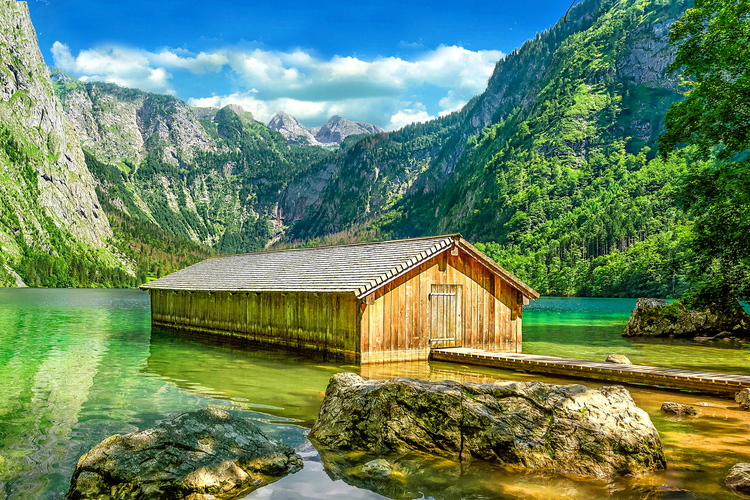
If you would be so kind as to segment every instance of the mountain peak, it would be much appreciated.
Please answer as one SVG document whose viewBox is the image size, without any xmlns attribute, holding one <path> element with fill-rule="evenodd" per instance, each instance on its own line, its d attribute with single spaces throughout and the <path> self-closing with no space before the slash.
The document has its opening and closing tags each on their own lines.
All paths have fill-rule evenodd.
<svg viewBox="0 0 750 500">
<path fill-rule="evenodd" d="M 320 145 L 315 138 L 297 119 L 283 111 L 279 111 L 268 123 L 268 127 L 273 130 L 277 131 L 283 135 L 289 143 L 297 145 Z"/>
<path fill-rule="evenodd" d="M 251 112 L 244 110 L 240 105 L 234 104 L 228 104 L 221 109 L 228 109 L 236 113 L 242 120 L 246 122 L 251 122 L 255 120 Z"/>
<path fill-rule="evenodd" d="M 351 135 L 380 133 L 386 131 L 380 127 L 364 122 L 356 122 L 334 115 L 321 127 L 315 132 L 315 138 L 321 143 L 325 145 L 334 144 L 340 144 L 347 137 Z"/>
</svg>

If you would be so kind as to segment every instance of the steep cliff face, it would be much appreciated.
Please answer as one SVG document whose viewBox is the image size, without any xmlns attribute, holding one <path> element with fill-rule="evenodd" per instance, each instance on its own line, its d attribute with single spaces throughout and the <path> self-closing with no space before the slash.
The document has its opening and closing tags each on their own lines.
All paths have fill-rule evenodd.
<svg viewBox="0 0 750 500">
<path fill-rule="evenodd" d="M 94 192 L 94 180 L 86 165 L 79 141 L 54 92 L 36 37 L 25 2 L 3 1 L 0 5 L 0 95 L 0 231 L 0 282 L 7 285 L 20 284 L 19 274 L 31 284 L 50 284 L 38 281 L 34 267 L 55 266 L 71 266 L 70 257 L 87 255 L 85 268 L 100 267 L 116 268 L 124 272 L 124 265 L 109 247 L 113 233 Z"/>
<path fill-rule="evenodd" d="M 51 68 L 50 73 L 63 103 L 68 118 L 80 135 L 83 145 L 103 161 L 136 165 L 144 159 L 148 148 L 161 145 L 161 160 L 172 165 L 184 165 L 193 159 L 196 151 L 216 151 L 216 143 L 208 134 L 191 108 L 182 101 L 170 96 L 149 93 L 100 82 L 83 83 L 55 68 Z"/>
</svg>

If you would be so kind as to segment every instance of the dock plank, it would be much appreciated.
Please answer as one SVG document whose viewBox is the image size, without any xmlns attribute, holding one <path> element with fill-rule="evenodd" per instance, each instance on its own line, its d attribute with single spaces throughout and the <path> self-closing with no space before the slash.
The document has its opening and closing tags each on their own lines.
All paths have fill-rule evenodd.
<svg viewBox="0 0 750 500">
<path fill-rule="evenodd" d="M 457 347 L 432 349 L 430 358 L 435 360 L 526 371 L 536 373 L 567 376 L 617 382 L 639 384 L 659 387 L 696 390 L 713 393 L 733 394 L 746 387 L 750 387 L 750 376 L 686 370 L 682 369 L 656 367 L 644 365 L 633 365 L 518 353 L 495 352 L 469 348 Z"/>
</svg>

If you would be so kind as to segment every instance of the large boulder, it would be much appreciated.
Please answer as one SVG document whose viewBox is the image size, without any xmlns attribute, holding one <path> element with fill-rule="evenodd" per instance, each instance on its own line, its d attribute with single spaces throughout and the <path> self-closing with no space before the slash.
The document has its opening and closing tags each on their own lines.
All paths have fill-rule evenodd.
<svg viewBox="0 0 750 500">
<path fill-rule="evenodd" d="M 535 382 L 501 382 L 489 384 L 462 384 L 455 382 L 427 382 L 404 378 L 368 381 L 354 373 L 342 373 L 333 376 L 328 386 L 323 404 L 310 436 L 315 443 L 334 450 L 358 450 L 384 454 L 417 451 L 465 461 L 480 459 L 513 468 L 602 476 L 642 473 L 664 469 L 666 464 L 659 436 L 647 413 L 636 406 L 627 390 L 618 386 L 593 389 L 580 385 L 559 386 Z"/>
<path fill-rule="evenodd" d="M 302 468 L 302 459 L 291 447 L 268 438 L 258 427 L 248 420 L 235 417 L 221 410 L 209 408 L 184 414 L 150 428 L 125 435 L 114 435 L 101 442 L 80 458 L 71 481 L 71 486 L 66 498 L 70 500 L 84 499 L 187 498 L 191 500 L 211 500 L 217 498 L 232 498 L 265 485 Z"/>
<path fill-rule="evenodd" d="M 750 317 L 738 307 L 734 313 L 728 313 L 718 314 L 709 310 L 702 311 L 688 310 L 679 302 L 672 303 L 662 299 L 646 298 L 639 298 L 622 335 L 627 337 L 638 336 L 644 336 L 686 338 L 704 337 L 709 340 L 730 335 L 745 337 L 750 333 Z"/>
</svg>

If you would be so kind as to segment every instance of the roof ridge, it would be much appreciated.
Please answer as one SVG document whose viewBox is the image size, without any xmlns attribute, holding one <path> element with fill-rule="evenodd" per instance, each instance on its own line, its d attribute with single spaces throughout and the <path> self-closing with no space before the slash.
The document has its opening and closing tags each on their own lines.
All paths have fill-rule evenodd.
<svg viewBox="0 0 750 500">
<path fill-rule="evenodd" d="M 419 237 L 415 238 L 404 238 L 396 240 L 389 240 L 343 244 L 335 244 L 310 247 L 277 249 L 273 250 L 264 250 L 256 252 L 249 252 L 237 254 L 231 254 L 212 257 L 209 259 L 217 259 L 249 255 L 271 254 L 275 253 L 324 249 L 351 247 L 369 245 L 374 245 L 390 243 L 395 243 L 407 241 L 419 241 L 431 239 L 439 239 L 450 238 L 454 239 L 462 237 L 460 233 L 450 233 L 441 235 Z"/>
</svg>

